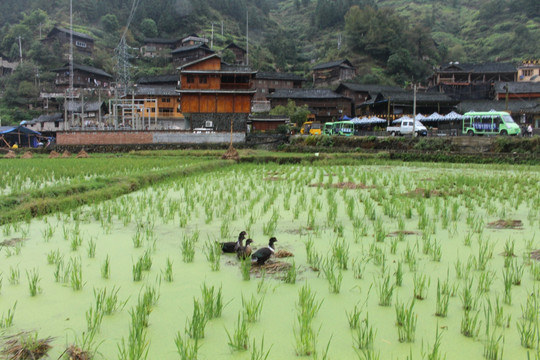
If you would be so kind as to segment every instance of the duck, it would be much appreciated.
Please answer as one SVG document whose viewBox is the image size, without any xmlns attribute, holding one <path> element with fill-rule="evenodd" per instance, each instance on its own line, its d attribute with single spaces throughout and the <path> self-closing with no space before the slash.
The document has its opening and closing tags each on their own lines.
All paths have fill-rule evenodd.
<svg viewBox="0 0 540 360">
<path fill-rule="evenodd" d="M 246 240 L 246 245 L 244 246 L 242 246 L 236 251 L 238 259 L 244 260 L 250 256 L 252 252 L 252 249 L 250 244 L 254 242 L 253 241 L 251 238 Z"/>
<path fill-rule="evenodd" d="M 270 238 L 268 247 L 266 247 L 259 249 L 253 254 L 252 253 L 251 259 L 252 263 L 257 263 L 258 265 L 262 265 L 273 255 L 275 251 L 274 247 L 274 243 L 278 241 L 275 237 L 271 237 L 273 238 Z"/>
<path fill-rule="evenodd" d="M 225 242 L 221 243 L 221 247 L 223 252 L 226 253 L 234 253 L 244 244 L 242 244 L 244 239 L 247 234 L 246 231 L 241 231 L 236 242 Z"/>
</svg>

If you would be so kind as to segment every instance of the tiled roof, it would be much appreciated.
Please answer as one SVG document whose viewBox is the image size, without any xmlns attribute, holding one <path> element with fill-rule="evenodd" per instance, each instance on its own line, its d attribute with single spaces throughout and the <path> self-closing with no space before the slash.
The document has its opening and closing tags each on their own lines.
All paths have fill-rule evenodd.
<svg viewBox="0 0 540 360">
<path fill-rule="evenodd" d="M 488 111 L 492 110 L 499 111 L 506 111 L 506 102 L 502 100 L 501 101 L 487 100 L 467 100 L 461 101 L 458 105 L 457 110 L 461 113 L 472 111 Z M 522 111 L 526 112 L 533 111 L 538 108 L 539 104 L 538 101 L 530 100 L 518 100 L 508 100 L 508 111 L 513 112 L 518 112 Z"/>
<path fill-rule="evenodd" d="M 443 93 L 433 92 L 417 92 L 416 97 L 417 102 L 427 103 L 431 102 L 436 103 L 444 102 L 449 103 L 457 103 L 458 101 L 454 100 L 447 95 Z M 414 102 L 414 95 L 413 91 L 407 91 L 402 90 L 398 91 L 384 91 L 380 93 L 385 99 L 389 99 L 393 102 Z"/>
<path fill-rule="evenodd" d="M 330 99 L 347 98 L 343 96 L 334 92 L 334 91 L 326 89 L 278 89 L 273 93 L 268 95 L 267 98 L 279 99 L 280 98 L 303 99 Z"/>
<path fill-rule="evenodd" d="M 360 92 L 377 93 L 385 91 L 398 91 L 402 90 L 400 87 L 396 86 L 369 84 L 346 83 L 341 83 L 336 90 L 336 92 L 339 88 L 344 87 L 356 92 Z"/>
<path fill-rule="evenodd" d="M 476 73 L 510 73 L 517 72 L 517 68 L 514 64 L 510 63 L 489 63 L 477 64 L 463 63 L 465 64 L 457 63 L 459 64 L 453 63 L 455 64 L 451 64 L 443 66 L 439 69 L 439 72 L 453 72 Z"/>
<path fill-rule="evenodd" d="M 27 122 L 27 124 L 31 124 L 49 122 L 55 122 L 57 121 L 62 122 L 64 121 L 64 117 L 62 113 L 53 113 L 55 114 L 51 114 L 47 115 L 48 114 L 40 115 L 39 117 Z"/>
<path fill-rule="evenodd" d="M 176 83 L 179 79 L 179 75 L 175 74 L 170 74 L 168 75 L 147 76 L 141 77 L 137 80 L 138 85 L 139 84 L 148 84 L 169 83 Z"/>
<path fill-rule="evenodd" d="M 86 39 L 92 41 L 94 41 L 93 37 L 90 36 L 90 35 L 79 32 L 73 31 L 73 36 L 75 36 Z M 72 32 L 68 29 L 67 29 L 60 27 L 54 27 L 59 31 L 69 34 Z"/>
<path fill-rule="evenodd" d="M 256 79 L 282 80 L 301 81 L 305 81 L 306 79 L 302 76 L 291 73 L 268 72 L 258 72 L 256 76 Z"/>
<path fill-rule="evenodd" d="M 192 45 L 188 46 L 180 47 L 176 49 L 171 52 L 173 54 L 177 54 L 190 51 L 199 49 L 200 48 L 204 49 L 207 53 L 214 53 L 214 51 L 209 48 L 208 47 L 207 45 L 203 44 L 198 44 L 196 45 Z"/>
<path fill-rule="evenodd" d="M 176 91 L 176 86 L 161 86 L 157 85 L 153 86 L 149 85 L 139 85 L 134 87 L 134 91 L 135 95 L 139 95 L 160 96 L 175 96 L 179 94 Z"/>
<path fill-rule="evenodd" d="M 85 65 L 77 64 L 73 64 L 73 68 L 74 70 L 78 70 L 102 76 L 112 78 L 112 75 L 111 75 L 104 71 L 100 69 L 93 67 Z M 70 69 L 69 64 L 66 64 L 64 67 L 56 69 L 51 70 L 51 71 L 56 72 L 69 71 Z"/>
<path fill-rule="evenodd" d="M 225 47 L 225 49 L 232 48 L 237 48 L 244 52 L 245 52 L 247 51 L 243 48 L 239 46 L 233 42 L 234 43 L 231 43 Z"/>
<path fill-rule="evenodd" d="M 335 67 L 339 66 L 343 66 L 351 68 L 355 68 L 354 67 L 347 59 L 341 59 L 343 60 L 339 60 L 325 63 L 316 65 L 313 69 L 313 70 L 317 70 Z"/>
<path fill-rule="evenodd" d="M 144 41 L 144 43 L 148 43 L 165 44 L 175 44 L 178 40 L 171 39 L 157 38 L 145 38 Z"/>
<path fill-rule="evenodd" d="M 540 93 L 540 82 L 496 82 L 494 85 L 495 91 L 498 93 L 506 93 L 506 86 L 508 86 L 508 90 L 510 94 L 534 93 Z"/>
<path fill-rule="evenodd" d="M 84 111 L 87 112 L 94 111 L 98 111 L 104 103 L 105 102 L 94 101 L 92 102 L 84 102 Z M 68 112 L 80 112 L 81 110 L 81 104 L 83 104 L 79 101 L 68 101 L 66 105 L 66 108 Z"/>
</svg>

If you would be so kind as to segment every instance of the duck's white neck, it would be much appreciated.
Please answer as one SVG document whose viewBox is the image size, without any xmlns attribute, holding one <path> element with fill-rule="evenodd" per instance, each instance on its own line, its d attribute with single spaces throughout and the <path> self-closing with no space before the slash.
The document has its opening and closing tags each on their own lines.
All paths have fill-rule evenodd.
<svg viewBox="0 0 540 360">
<path fill-rule="evenodd" d="M 268 248 L 269 249 L 270 249 L 273 254 L 275 251 L 273 247 L 269 245 Z"/>
</svg>

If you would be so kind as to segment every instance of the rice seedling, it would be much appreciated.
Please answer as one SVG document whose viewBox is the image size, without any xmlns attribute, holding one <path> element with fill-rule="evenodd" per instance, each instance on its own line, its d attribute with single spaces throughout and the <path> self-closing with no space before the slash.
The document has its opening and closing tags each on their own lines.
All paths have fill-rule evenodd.
<svg viewBox="0 0 540 360">
<path fill-rule="evenodd" d="M 396 316 L 396 325 L 398 329 L 398 340 L 401 342 L 414 342 L 415 338 L 415 334 L 417 321 L 417 314 L 413 312 L 415 301 L 414 298 L 408 307 L 398 301 L 397 301 L 395 306 Z"/>
<path fill-rule="evenodd" d="M 12 326 L 13 325 L 13 321 L 14 315 L 16 308 L 17 302 L 16 300 L 12 308 L 8 310 L 6 314 L 2 314 L 0 318 L 0 329 L 5 329 Z"/>
<path fill-rule="evenodd" d="M 353 275 L 355 279 L 362 279 L 364 276 L 366 264 L 366 261 L 363 259 L 354 258 L 356 259 L 353 259 L 352 264 Z"/>
<path fill-rule="evenodd" d="M 69 276 L 70 284 L 73 290 L 77 290 L 75 291 L 81 290 L 84 285 L 83 281 L 82 280 L 82 264 L 80 259 L 78 258 L 71 258 L 68 267 L 70 269 Z"/>
<path fill-rule="evenodd" d="M 30 294 L 33 298 L 35 296 L 42 291 L 40 286 L 39 285 L 40 280 L 41 282 L 41 278 L 39 276 L 39 272 L 37 268 L 34 268 L 30 271 L 26 270 L 26 272 L 28 283 Z"/>
<path fill-rule="evenodd" d="M 39 359 L 47 356 L 48 351 L 52 348 L 50 344 L 54 339 L 51 337 L 43 339 L 38 339 L 38 335 L 37 332 L 29 333 L 31 332 L 23 332 L 10 337 L 4 341 L 2 353 L 9 359 L 19 360 L 26 359 Z"/>
<path fill-rule="evenodd" d="M 254 338 L 250 354 L 250 360 L 267 360 L 272 347 L 272 346 L 267 350 L 264 349 L 264 335 L 261 340 L 261 342 L 260 347 L 258 347 Z"/>
<path fill-rule="evenodd" d="M 175 343 L 177 350 L 177 352 L 181 360 L 197 360 L 198 355 L 198 351 L 200 346 L 198 339 L 189 339 L 188 337 L 184 338 L 180 332 L 178 332 L 175 338 Z"/>
<path fill-rule="evenodd" d="M 166 282 L 171 282 L 174 280 L 173 269 L 173 264 L 169 257 L 167 257 L 166 265 L 164 270 L 162 272 L 164 278 Z"/>
<path fill-rule="evenodd" d="M 478 283 L 477 288 L 478 292 L 482 292 L 485 293 L 489 292 L 492 284 L 495 279 L 495 273 L 492 271 L 487 270 L 489 271 L 483 271 L 479 274 L 478 279 Z"/>
<path fill-rule="evenodd" d="M 250 280 L 251 276 L 251 258 L 246 258 L 248 259 L 240 260 L 240 269 L 242 277 L 243 280 L 246 281 Z"/>
<path fill-rule="evenodd" d="M 349 325 L 350 329 L 355 329 L 359 327 L 360 321 L 360 317 L 362 313 L 362 308 L 357 305 L 356 305 L 350 313 L 346 311 L 346 315 Z"/>
<path fill-rule="evenodd" d="M 43 230 L 42 231 L 43 240 L 46 242 L 49 242 L 52 238 L 54 234 L 54 229 L 52 225 L 53 224 L 48 224 L 46 228 Z"/>
<path fill-rule="evenodd" d="M 400 261 L 398 261 L 396 270 L 394 274 L 395 274 L 395 286 L 400 287 L 402 286 L 403 278 L 403 271 L 402 262 Z"/>
<path fill-rule="evenodd" d="M 222 250 L 220 244 L 218 242 L 207 239 L 207 241 L 205 245 L 205 254 L 207 259 L 210 263 L 211 270 L 214 271 L 219 271 L 220 267 L 220 262 Z"/>
<path fill-rule="evenodd" d="M 144 314 L 137 311 L 137 309 L 133 309 L 129 311 L 131 320 L 127 342 L 123 337 L 118 347 L 119 358 L 124 360 L 145 360 L 148 356 L 149 346 L 149 342 L 147 338 L 147 332 L 146 327 L 142 321 L 144 321 Z"/>
<path fill-rule="evenodd" d="M 142 271 L 149 271 L 151 268 L 152 264 L 152 260 L 151 253 L 150 249 L 147 249 L 144 253 L 139 259 L 139 261 L 141 264 Z"/>
<path fill-rule="evenodd" d="M 530 268 L 530 274 L 533 280 L 538 281 L 540 281 L 540 263 L 535 261 L 531 263 Z"/>
<path fill-rule="evenodd" d="M 133 281 L 137 282 L 142 280 L 143 274 L 143 265 L 140 259 L 132 266 L 132 275 Z"/>
<path fill-rule="evenodd" d="M 242 313 L 243 312 L 239 312 L 237 319 L 236 327 L 231 335 L 227 329 L 226 332 L 229 340 L 228 344 L 230 348 L 234 351 L 244 351 L 248 349 L 249 344 L 248 329 L 248 325 L 247 321 Z"/>
<path fill-rule="evenodd" d="M 442 249 L 441 242 L 436 239 L 434 239 L 431 250 L 430 254 L 431 256 L 431 260 L 436 262 L 440 262 L 442 257 Z"/>
<path fill-rule="evenodd" d="M 205 329 L 208 319 L 204 312 L 204 305 L 201 305 L 198 300 L 194 298 L 193 301 L 194 304 L 192 318 L 187 320 L 185 333 L 186 332 L 191 339 L 198 340 L 204 338 Z"/>
<path fill-rule="evenodd" d="M 517 329 L 521 342 L 521 346 L 527 349 L 533 349 L 538 344 L 539 338 L 539 324 L 538 320 L 536 321 L 529 321 L 526 319 L 522 319 L 517 322 Z"/>
<path fill-rule="evenodd" d="M 462 318 L 461 325 L 461 332 L 464 336 L 468 337 L 472 337 L 476 338 L 480 330 L 481 321 L 478 320 L 479 313 L 478 311 L 471 315 L 472 310 L 465 310 Z"/>
<path fill-rule="evenodd" d="M 294 284 L 296 283 L 297 275 L 297 268 L 295 262 L 296 261 L 293 261 L 290 267 L 286 270 L 283 280 L 286 283 L 290 284 Z"/>
<path fill-rule="evenodd" d="M 264 297 L 262 297 L 258 300 L 253 294 L 250 299 L 246 300 L 242 294 L 242 308 L 244 309 L 247 322 L 252 323 L 258 321 L 262 310 L 262 306 L 264 301 Z"/>
<path fill-rule="evenodd" d="M 121 309 L 126 305 L 128 300 L 121 302 L 119 301 L 118 296 L 119 288 L 113 287 L 109 294 L 106 289 L 102 289 L 103 295 L 103 307 L 102 305 L 104 315 L 111 315 Z"/>
<path fill-rule="evenodd" d="M 18 267 L 14 268 L 10 266 L 10 269 L 9 282 L 11 285 L 15 285 L 19 284 L 20 280 L 20 271 Z M 1 290 L 1 285 L 0 288 Z M 1 279 L 0 281 L 1 283 Z"/>
<path fill-rule="evenodd" d="M 56 250 L 51 250 L 47 255 L 47 261 L 49 265 L 57 264 L 61 261 L 63 257 L 60 253 L 60 250 L 58 249 Z"/>
<path fill-rule="evenodd" d="M 132 238 L 132 240 L 134 248 L 139 248 L 141 247 L 143 243 L 143 239 L 141 231 L 141 225 L 139 224 L 137 224 L 136 232 L 135 234 Z"/>
<path fill-rule="evenodd" d="M 514 257 L 515 255 L 515 240 L 507 239 L 506 243 L 505 244 L 503 252 L 503 256 L 508 257 Z"/>
<path fill-rule="evenodd" d="M 375 241 L 378 242 L 383 242 L 387 235 L 387 231 L 384 228 L 382 219 L 378 218 L 373 223 L 375 237 Z"/>
<path fill-rule="evenodd" d="M 448 280 L 441 286 L 439 278 L 437 282 L 436 308 L 435 315 L 441 317 L 446 317 L 448 313 L 448 309 L 450 293 L 447 289 L 445 292 L 445 287 L 448 288 Z"/>
<path fill-rule="evenodd" d="M 512 284 L 514 276 L 513 277 L 513 272 L 511 268 L 503 268 L 502 273 L 503 277 L 504 291 L 504 296 L 503 300 L 505 304 L 510 305 L 511 305 L 512 301 Z"/>
<path fill-rule="evenodd" d="M 478 295 L 473 292 L 473 281 L 474 281 L 472 277 L 467 277 L 463 285 L 460 297 L 462 301 L 462 307 L 465 311 L 469 311 L 477 309 L 478 299 Z"/>
<path fill-rule="evenodd" d="M 441 360 L 446 359 L 446 356 L 442 354 L 441 349 L 442 335 L 439 331 L 439 326 L 437 322 L 435 337 L 435 340 L 433 345 L 431 348 L 430 352 L 425 352 L 422 350 L 422 357 L 428 360 Z M 422 348 L 423 348 L 423 342 L 422 344 Z M 411 355 L 411 360 L 412 360 L 412 356 Z"/>
<path fill-rule="evenodd" d="M 184 235 L 181 245 L 182 258 L 185 263 L 188 263 L 193 262 L 195 254 L 195 242 L 193 237 L 189 237 L 186 235 Z"/>
<path fill-rule="evenodd" d="M 395 288 L 395 284 L 391 284 L 390 274 L 388 273 L 384 274 L 383 272 L 381 279 L 375 279 L 375 282 L 377 289 L 379 300 L 379 306 L 391 306 L 392 302 L 393 292 Z"/>
<path fill-rule="evenodd" d="M 325 262 L 322 267 L 323 272 L 329 284 L 329 289 L 331 293 L 338 294 L 340 291 L 341 285 L 343 278 L 342 270 L 336 266 L 334 258 L 328 258 Z"/>
<path fill-rule="evenodd" d="M 408 267 L 409 267 L 409 271 L 414 272 L 417 270 L 417 265 L 418 259 L 417 261 L 417 256 L 414 250 L 407 243 L 407 247 L 403 255 L 404 262 L 407 263 Z"/>
<path fill-rule="evenodd" d="M 110 262 L 109 255 L 107 255 L 101 267 L 101 277 L 104 279 L 109 279 L 110 277 Z"/>
<path fill-rule="evenodd" d="M 89 333 L 97 333 L 100 331 L 100 327 L 104 316 L 103 307 L 104 298 L 105 294 L 102 292 L 98 292 L 94 291 L 95 298 L 96 302 L 95 307 L 91 306 L 89 310 L 86 313 L 87 329 Z"/>
<path fill-rule="evenodd" d="M 524 265 L 522 264 L 518 266 L 517 261 L 518 260 L 514 261 L 513 260 L 512 271 L 512 284 L 517 286 L 521 284 L 522 276 L 523 278 L 524 269 Z"/>
<path fill-rule="evenodd" d="M 347 270 L 348 268 L 349 254 L 349 246 L 345 244 L 345 240 L 343 238 L 341 241 L 337 240 L 336 239 L 332 245 L 334 259 L 336 260 L 337 264 L 338 267 L 343 270 Z"/>
<path fill-rule="evenodd" d="M 88 241 L 88 245 L 87 252 L 88 258 L 94 258 L 95 256 L 96 247 L 96 243 L 95 240 L 91 239 Z"/>
<path fill-rule="evenodd" d="M 427 293 L 430 285 L 430 278 L 425 275 L 426 274 L 418 275 L 415 273 L 413 278 L 414 290 L 414 297 L 419 300 L 423 300 L 427 297 Z"/>
<path fill-rule="evenodd" d="M 484 349 L 483 354 L 486 359 L 491 360 L 503 360 L 504 336 L 501 334 L 497 337 L 494 331 L 487 339 L 484 344 Z"/>
<path fill-rule="evenodd" d="M 215 286 L 209 287 L 204 282 L 201 289 L 205 316 L 210 320 L 214 318 L 222 317 L 221 316 L 224 305 L 223 300 L 222 289 L 221 285 L 217 291 L 214 287 Z"/>
<path fill-rule="evenodd" d="M 376 333 L 369 321 L 369 316 L 367 312 L 365 316 L 359 323 L 355 329 L 354 327 L 353 336 L 353 340 L 355 348 L 361 350 L 372 350 Z"/>
</svg>

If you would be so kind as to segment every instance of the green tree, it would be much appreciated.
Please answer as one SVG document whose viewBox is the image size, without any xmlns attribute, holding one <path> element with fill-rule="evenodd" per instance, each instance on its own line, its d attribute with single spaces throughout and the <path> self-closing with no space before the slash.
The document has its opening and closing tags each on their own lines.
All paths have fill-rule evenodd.
<svg viewBox="0 0 540 360">
<path fill-rule="evenodd" d="M 147 37 L 149 38 L 153 38 L 157 37 L 158 33 L 157 25 L 156 24 L 154 20 L 149 18 L 145 18 L 141 23 L 140 25 L 140 29 L 143 34 Z"/>
<path fill-rule="evenodd" d="M 234 53 L 231 49 L 225 49 L 222 53 L 222 58 L 224 62 L 231 64 L 235 63 L 236 59 L 236 57 Z"/>
<path fill-rule="evenodd" d="M 116 15 L 112 14 L 107 14 L 103 16 L 102 16 L 100 20 L 104 28 L 107 32 L 115 32 L 119 27 L 119 23 L 117 18 Z"/>
<path fill-rule="evenodd" d="M 290 117 L 291 122 L 297 124 L 297 126 L 301 126 L 307 119 L 307 117 L 310 113 L 308 109 L 307 105 L 300 106 L 296 106 L 296 104 L 293 100 L 289 100 L 286 106 L 279 105 L 275 107 L 270 111 L 270 115 L 281 115 Z"/>
</svg>

